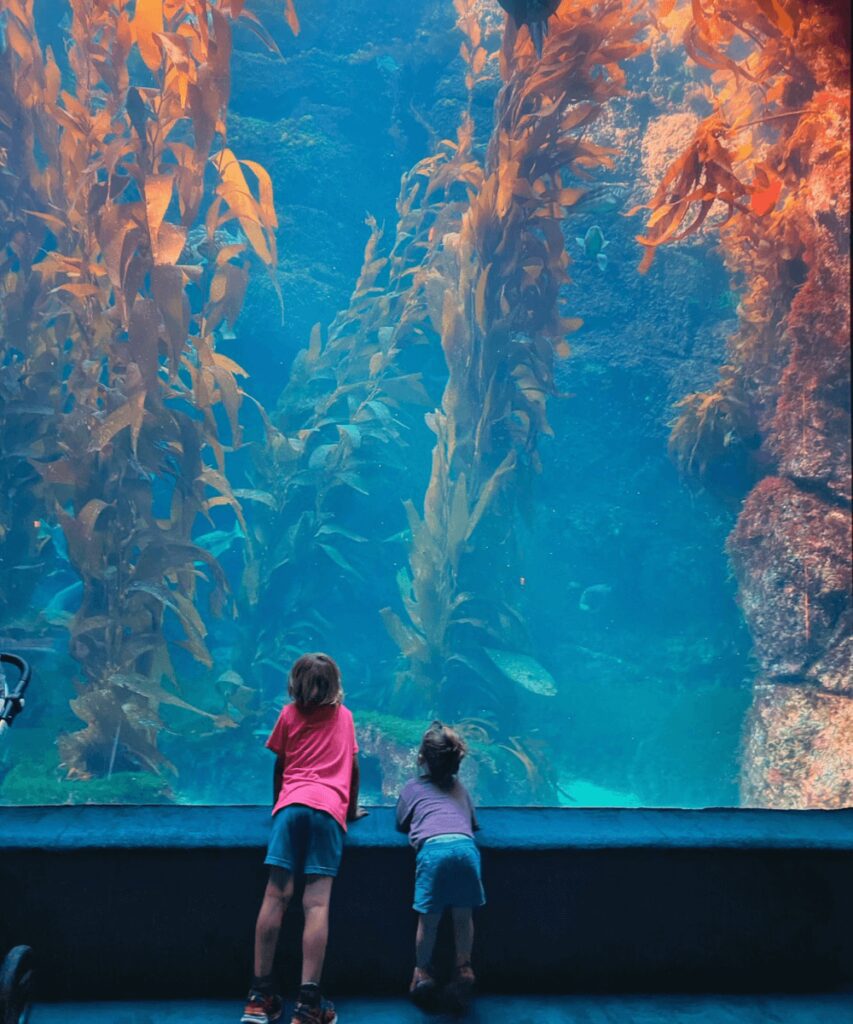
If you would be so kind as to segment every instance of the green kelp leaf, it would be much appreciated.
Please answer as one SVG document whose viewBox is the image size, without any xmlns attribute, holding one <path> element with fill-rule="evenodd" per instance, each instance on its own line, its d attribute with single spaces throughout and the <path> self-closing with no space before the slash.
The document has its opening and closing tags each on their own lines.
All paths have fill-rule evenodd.
<svg viewBox="0 0 853 1024">
<path fill-rule="evenodd" d="M 362 543 L 366 542 L 367 538 L 361 535 L 355 533 L 343 527 L 333 524 L 326 524 L 317 528 L 316 535 L 339 535 L 355 542 Z"/>
<path fill-rule="evenodd" d="M 345 424 L 336 424 L 342 440 L 346 436 L 351 441 L 353 449 L 359 448 L 362 441 L 362 433 L 360 429 L 356 424 L 347 423 Z"/>
<path fill-rule="evenodd" d="M 412 598 L 412 579 L 406 566 L 402 566 L 396 574 L 396 580 L 399 592 L 403 598 Z"/>
<path fill-rule="evenodd" d="M 258 502 L 266 505 L 275 511 L 278 511 L 278 504 L 273 495 L 268 492 L 255 489 L 247 489 L 234 489 L 233 493 L 236 498 L 243 500 L 248 500 Z"/>
<path fill-rule="evenodd" d="M 338 444 L 321 444 L 312 453 L 309 458 L 308 464 L 310 469 L 324 469 L 328 467 L 328 464 L 333 452 L 338 448 Z"/>
<path fill-rule="evenodd" d="M 485 652 L 493 663 L 505 676 L 531 692 L 545 696 L 554 696 L 557 692 L 557 687 L 555 681 L 549 672 L 537 661 L 531 657 L 518 652 L 487 648 L 483 648 Z"/>
<path fill-rule="evenodd" d="M 404 657 L 426 660 L 427 649 L 421 636 L 405 624 L 391 609 L 386 607 L 380 610 L 380 616 L 390 636 L 397 644 Z"/>
<path fill-rule="evenodd" d="M 316 545 L 323 550 L 329 558 L 339 566 L 346 572 L 360 579 L 364 577 L 348 562 L 338 549 L 329 544 L 319 543 Z"/>
</svg>

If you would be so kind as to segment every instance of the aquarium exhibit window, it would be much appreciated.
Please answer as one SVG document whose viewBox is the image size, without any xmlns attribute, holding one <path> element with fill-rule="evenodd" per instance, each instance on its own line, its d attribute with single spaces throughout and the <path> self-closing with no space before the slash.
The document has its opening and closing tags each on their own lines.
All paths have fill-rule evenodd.
<svg viewBox="0 0 853 1024">
<path fill-rule="evenodd" d="M 837 808 L 853 805 L 850 523 L 849 40 L 841 6 L 800 0 L 554 0 L 536 5 L 490 0 L 377 1 L 364 19 L 340 0 L 325 5 L 210 2 L 202 23 L 192 2 L 90 5 L 80 0 L 0 2 L 0 652 L 11 727 L 0 730 L 0 804 L 268 804 L 274 759 L 264 744 L 286 699 L 289 666 L 304 651 L 326 651 L 338 662 L 359 745 L 363 802 L 390 805 L 417 767 L 419 739 L 434 718 L 455 726 L 467 745 L 460 775 L 480 806 Z M 14 700 L 18 657 L 32 670 L 23 705 Z"/>
</svg>

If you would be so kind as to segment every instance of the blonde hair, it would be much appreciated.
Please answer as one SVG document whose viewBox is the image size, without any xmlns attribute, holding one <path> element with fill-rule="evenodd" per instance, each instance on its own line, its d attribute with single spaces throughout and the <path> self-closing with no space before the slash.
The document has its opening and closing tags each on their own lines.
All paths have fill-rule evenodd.
<svg viewBox="0 0 853 1024">
<path fill-rule="evenodd" d="M 340 669 L 334 660 L 327 654 L 320 652 L 303 654 L 293 665 L 290 671 L 288 681 L 288 693 L 292 700 L 303 710 L 309 710 L 317 707 L 338 705 L 343 702 L 344 694 Z"/>
<path fill-rule="evenodd" d="M 467 752 L 467 746 L 457 731 L 438 720 L 434 720 L 423 736 L 418 755 L 418 762 L 425 766 L 430 780 L 440 788 L 449 789 L 452 785 L 462 760 Z"/>
</svg>

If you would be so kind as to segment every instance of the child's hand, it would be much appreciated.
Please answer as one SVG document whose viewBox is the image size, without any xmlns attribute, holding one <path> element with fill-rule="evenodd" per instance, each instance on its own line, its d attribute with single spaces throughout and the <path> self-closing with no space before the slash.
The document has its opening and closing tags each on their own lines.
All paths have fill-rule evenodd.
<svg viewBox="0 0 853 1024">
<path fill-rule="evenodd" d="M 354 811 L 347 812 L 347 821 L 353 822 L 365 817 L 370 813 L 363 806 L 357 806 Z"/>
</svg>

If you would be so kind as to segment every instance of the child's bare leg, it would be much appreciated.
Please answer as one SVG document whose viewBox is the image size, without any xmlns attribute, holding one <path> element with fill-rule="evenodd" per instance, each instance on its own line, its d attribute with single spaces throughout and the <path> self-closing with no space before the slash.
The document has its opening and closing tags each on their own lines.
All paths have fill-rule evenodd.
<svg viewBox="0 0 853 1024">
<path fill-rule="evenodd" d="M 416 972 L 429 973 L 438 927 L 441 917 L 441 913 L 419 914 L 416 937 Z"/>
<path fill-rule="evenodd" d="M 293 893 L 293 875 L 285 869 L 273 866 L 270 870 L 269 878 L 256 924 L 255 939 L 254 970 L 256 978 L 263 979 L 269 977 L 272 973 L 276 948 L 283 917 Z"/>
<path fill-rule="evenodd" d="M 474 930 L 472 908 L 453 908 L 452 909 L 457 966 L 470 962 L 473 943 Z"/>
<path fill-rule="evenodd" d="M 302 984 L 319 984 L 327 945 L 329 908 L 333 877 L 314 875 L 306 875 L 303 899 L 304 914 Z"/>
</svg>

